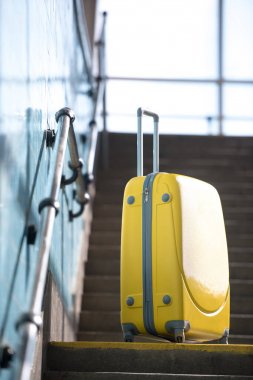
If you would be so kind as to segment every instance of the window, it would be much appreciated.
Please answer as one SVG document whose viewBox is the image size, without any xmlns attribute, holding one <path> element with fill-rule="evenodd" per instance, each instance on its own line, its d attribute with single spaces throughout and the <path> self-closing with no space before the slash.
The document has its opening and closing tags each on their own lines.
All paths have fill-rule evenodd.
<svg viewBox="0 0 253 380">
<path fill-rule="evenodd" d="M 100 0 L 100 10 L 108 12 L 106 36 L 106 57 L 108 82 L 107 91 L 108 130 L 136 131 L 135 111 L 139 107 L 148 108 L 160 114 L 161 133 L 204 134 L 208 133 L 241 134 L 253 135 L 253 23 L 253 0 Z"/>
</svg>

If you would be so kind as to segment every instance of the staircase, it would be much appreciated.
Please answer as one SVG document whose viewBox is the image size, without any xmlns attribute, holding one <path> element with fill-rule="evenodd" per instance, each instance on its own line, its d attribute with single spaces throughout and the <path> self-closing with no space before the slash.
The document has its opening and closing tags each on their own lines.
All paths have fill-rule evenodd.
<svg viewBox="0 0 253 380">
<path fill-rule="evenodd" d="M 237 346 L 232 344 L 228 346 L 204 345 L 176 345 L 156 339 L 151 340 L 145 337 L 137 337 L 135 344 L 122 343 L 119 310 L 120 231 L 123 191 L 127 180 L 136 175 L 136 136 L 124 134 L 109 134 L 109 167 L 107 171 L 100 170 L 97 174 L 97 192 L 94 204 L 94 219 L 84 286 L 83 303 L 78 336 L 79 342 L 68 344 L 50 344 L 48 354 L 48 370 L 46 379 L 115 379 L 119 379 L 131 376 L 131 380 L 146 378 L 148 372 L 153 373 L 150 378 L 158 379 L 160 373 L 162 378 L 189 379 L 201 374 L 201 378 L 216 378 L 218 374 L 223 376 L 217 378 L 253 378 L 253 346 Z M 160 171 L 174 172 L 198 178 L 213 184 L 217 189 L 221 197 L 226 227 L 229 252 L 231 293 L 231 326 L 229 343 L 240 344 L 253 344 L 253 235 L 252 231 L 253 213 L 253 140 L 249 138 L 206 136 L 160 136 Z M 152 140 L 150 135 L 144 137 L 144 174 L 152 171 Z M 70 377 L 61 377 L 62 371 L 70 371 Z"/>
</svg>

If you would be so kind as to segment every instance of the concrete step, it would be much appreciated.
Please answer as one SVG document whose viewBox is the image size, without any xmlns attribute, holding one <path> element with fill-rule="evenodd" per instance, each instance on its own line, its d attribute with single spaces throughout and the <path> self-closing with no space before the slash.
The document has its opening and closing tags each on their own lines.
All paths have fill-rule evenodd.
<svg viewBox="0 0 253 380">
<path fill-rule="evenodd" d="M 89 275 L 118 275 L 119 277 L 120 271 L 120 260 L 118 259 L 113 259 L 109 260 L 106 258 L 98 260 L 91 257 L 90 258 L 86 266 L 86 274 Z"/>
<path fill-rule="evenodd" d="M 235 279 L 244 279 L 242 280 L 248 279 L 252 279 L 253 281 L 253 263 L 247 262 L 239 262 L 241 263 L 235 262 L 230 262 L 229 269 L 230 267 L 230 278 Z"/>
<path fill-rule="evenodd" d="M 244 296 L 238 297 L 231 297 L 231 313 L 236 314 L 241 314 L 239 313 L 246 314 L 253 314 L 253 295 L 252 293 L 251 297 L 242 297 Z"/>
<path fill-rule="evenodd" d="M 248 246 L 249 244 L 249 247 L 253 248 L 253 235 L 248 233 L 239 233 L 237 234 L 232 234 L 228 235 L 230 241 L 234 243 L 234 246 L 236 246 L 240 243 L 245 246 Z M 252 244 L 250 247 L 250 243 Z"/>
<path fill-rule="evenodd" d="M 120 298 L 119 294 L 115 293 L 107 293 L 103 292 L 105 293 L 87 293 L 83 295 L 82 306 L 82 310 L 85 311 L 97 311 L 95 310 L 104 311 L 119 311 L 120 309 Z"/>
<path fill-rule="evenodd" d="M 112 205 L 108 204 L 103 204 L 98 207 L 95 207 L 94 210 L 94 218 L 102 216 L 103 217 L 110 217 L 108 218 L 115 217 L 121 217 L 122 213 L 122 209 L 121 205 L 116 204 Z"/>
<path fill-rule="evenodd" d="M 113 217 L 101 218 L 95 218 L 92 224 L 92 232 L 107 231 L 116 232 L 120 232 L 121 230 L 121 216 L 119 217 L 115 217 L 111 216 Z"/>
<path fill-rule="evenodd" d="M 120 245 L 109 245 L 111 244 L 105 245 L 98 245 L 94 244 L 89 247 L 89 260 L 90 258 L 99 259 L 105 259 L 103 258 L 110 259 L 119 259 L 120 255 Z"/>
<path fill-rule="evenodd" d="M 245 197 L 239 197 L 235 194 L 227 194 L 223 196 L 222 197 L 222 201 L 225 201 L 240 202 L 240 201 L 245 202 L 252 203 L 253 199 L 253 194 L 247 194 L 243 196 Z M 246 176 L 242 177 L 242 181 L 246 181 L 252 183 L 253 181 L 253 172 L 250 172 L 250 176 L 249 178 Z M 235 176 L 231 177 L 234 178 L 234 177 Z"/>
<path fill-rule="evenodd" d="M 245 232 L 248 233 L 249 226 L 248 222 L 252 221 L 252 211 L 253 211 L 252 207 L 252 203 L 249 205 L 236 208 L 237 207 L 223 207 L 223 211 L 225 222 L 226 223 L 234 224 L 236 223 L 239 225 L 237 229 L 236 226 L 234 232 L 236 234 Z"/>
<path fill-rule="evenodd" d="M 99 342 L 122 342 L 124 341 L 123 337 L 123 333 L 120 331 L 116 332 L 96 331 L 79 331 L 77 336 L 77 340 L 79 341 L 83 341 L 94 342 L 94 341 Z"/>
<path fill-rule="evenodd" d="M 234 279 L 230 280 L 231 293 L 231 297 L 247 296 L 252 297 L 253 293 L 253 280 L 248 280 L 238 279 L 232 280 Z"/>
<path fill-rule="evenodd" d="M 248 262 L 252 263 L 253 261 L 253 247 L 230 247 L 228 251 L 229 255 L 229 260 L 232 262 Z"/>
<path fill-rule="evenodd" d="M 96 275 L 88 276 L 88 274 L 85 278 L 84 285 L 84 293 L 86 292 L 90 292 L 95 293 L 93 292 L 100 293 L 119 293 L 120 287 L 120 280 L 119 276 L 94 276 Z"/>
<path fill-rule="evenodd" d="M 239 235 L 244 234 L 244 233 L 248 234 L 250 233 L 252 228 L 250 223 L 246 223 L 240 220 L 232 220 L 226 219 L 225 222 L 226 232 L 228 236 Z M 253 205 L 253 202 L 252 203 Z"/>
<path fill-rule="evenodd" d="M 119 311 L 100 311 L 102 310 L 95 311 L 91 311 L 82 311 L 80 315 L 79 326 L 79 331 L 96 331 L 121 332 L 120 315 Z"/>
<path fill-rule="evenodd" d="M 168 374 L 154 373 L 153 374 L 147 373 L 134 373 L 130 372 L 126 373 L 120 372 L 77 372 L 47 371 L 44 375 L 43 380 L 91 380 L 96 379 L 107 380 L 120 379 L 143 380 L 147 379 L 150 380 L 171 379 L 178 380 L 199 379 L 199 375 L 172 374 Z M 243 376 L 221 375 L 218 376 L 214 375 L 205 375 L 200 377 L 203 379 L 211 380 L 215 379 L 227 380 L 241 380 L 252 380 L 253 376 Z"/>
<path fill-rule="evenodd" d="M 241 335 L 237 334 L 239 335 L 230 335 L 229 340 L 229 344 L 240 344 L 253 345 L 253 335 Z"/>
<path fill-rule="evenodd" d="M 111 244 L 113 242 L 114 245 L 120 245 L 121 234 L 117 231 L 116 232 L 110 231 L 94 231 L 91 235 L 90 240 L 90 244 L 93 245 L 95 244 L 98 245 L 100 244 L 105 245 Z"/>
<path fill-rule="evenodd" d="M 244 376 L 253 375 L 253 346 L 223 345 L 211 345 L 160 343 L 141 343 L 73 342 L 50 343 L 49 344 L 47 354 L 47 366 L 49 371 L 101 372 L 120 372 L 129 373 L 129 369 L 132 373 L 148 373 L 187 374 L 231 375 Z"/>
<path fill-rule="evenodd" d="M 244 335 L 253 335 L 253 322 L 252 324 L 253 318 L 253 314 L 231 314 L 231 318 L 230 319 L 231 323 L 231 327 L 230 331 L 232 335 L 235 334 L 235 335 L 239 334 Z"/>
</svg>

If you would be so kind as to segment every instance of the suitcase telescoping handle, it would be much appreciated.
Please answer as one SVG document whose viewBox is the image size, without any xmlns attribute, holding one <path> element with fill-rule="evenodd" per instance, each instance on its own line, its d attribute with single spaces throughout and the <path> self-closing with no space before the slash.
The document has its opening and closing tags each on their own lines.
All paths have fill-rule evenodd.
<svg viewBox="0 0 253 380">
<path fill-rule="evenodd" d="M 159 133 L 158 131 L 159 117 L 158 115 L 152 112 L 146 110 L 142 110 L 142 108 L 138 108 L 137 113 L 138 126 L 137 135 L 137 176 L 143 176 L 143 140 L 142 119 L 142 115 L 145 115 L 153 118 L 154 123 L 153 138 L 153 172 L 158 172 L 159 170 Z"/>
</svg>

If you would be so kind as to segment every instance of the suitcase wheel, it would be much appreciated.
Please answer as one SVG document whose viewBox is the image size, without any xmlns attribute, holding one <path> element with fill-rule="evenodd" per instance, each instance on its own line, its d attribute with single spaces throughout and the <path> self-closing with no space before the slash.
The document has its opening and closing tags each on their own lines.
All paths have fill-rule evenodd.
<svg viewBox="0 0 253 380">
<path fill-rule="evenodd" d="M 124 335 L 124 341 L 127 342 L 134 342 L 134 335 L 129 332 L 125 334 Z"/>
<path fill-rule="evenodd" d="M 131 323 L 123 323 L 122 326 L 124 341 L 127 342 L 134 342 L 134 335 L 138 335 L 139 333 L 139 332 L 135 325 Z"/>
<path fill-rule="evenodd" d="M 184 329 L 176 329 L 174 330 L 174 334 L 175 342 L 178 343 L 184 343 L 185 341 L 185 336 Z"/>
</svg>

